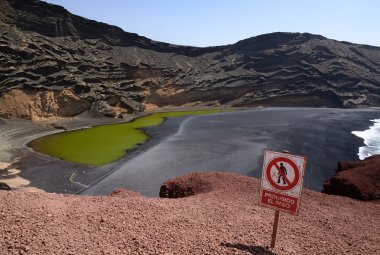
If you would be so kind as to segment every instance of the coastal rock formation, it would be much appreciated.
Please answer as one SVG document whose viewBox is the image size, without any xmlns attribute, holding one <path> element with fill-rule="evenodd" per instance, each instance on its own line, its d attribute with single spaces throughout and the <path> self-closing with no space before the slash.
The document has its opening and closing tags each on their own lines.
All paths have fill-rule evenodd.
<svg viewBox="0 0 380 255">
<path fill-rule="evenodd" d="M 332 194 L 344 196 L 367 201 L 370 200 L 380 200 L 380 155 L 376 155 L 367 158 L 364 160 L 356 162 L 338 162 L 335 176 L 325 182 L 322 192 L 328 194 Z"/>
<path fill-rule="evenodd" d="M 187 46 L 181 46 L 158 42 L 132 33 L 125 32 L 120 28 L 73 15 L 62 7 L 35 0 L 0 0 L 0 86 L 0 95 L 12 94 L 16 97 L 39 97 L 39 93 L 70 91 L 82 103 L 78 110 L 58 110 L 62 106 L 58 103 L 58 109 L 53 110 L 43 107 L 30 110 L 16 110 L 13 105 L 0 102 L 1 107 L 0 116 L 26 118 L 75 115 L 84 110 L 98 110 L 106 116 L 117 117 L 121 114 L 139 111 L 153 107 L 193 105 L 266 106 L 363 107 L 380 105 L 380 48 L 331 40 L 318 35 L 303 33 L 275 33 L 257 36 L 229 45 L 203 48 Z"/>
<path fill-rule="evenodd" d="M 281 214 L 277 240 L 275 249 L 269 249 L 274 211 L 257 205 L 259 194 L 259 180 L 231 173 L 197 173 L 178 178 L 177 183 L 182 183 L 191 188 L 191 183 L 196 184 L 203 180 L 212 189 L 185 198 L 175 199 L 149 198 L 141 196 L 80 196 L 45 193 L 15 192 L 0 191 L 0 237 L 0 249 L 3 254 L 185 254 L 263 254 L 268 255 L 313 254 L 378 254 L 380 240 L 379 231 L 380 203 L 358 201 L 345 197 L 330 196 L 304 189 L 302 195 L 302 203 L 299 216 L 295 217 L 285 213 Z"/>
</svg>

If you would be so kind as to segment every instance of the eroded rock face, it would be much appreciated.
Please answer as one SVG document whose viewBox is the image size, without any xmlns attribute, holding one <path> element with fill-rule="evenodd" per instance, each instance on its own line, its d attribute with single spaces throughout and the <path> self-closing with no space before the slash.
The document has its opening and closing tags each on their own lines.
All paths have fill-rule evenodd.
<svg viewBox="0 0 380 255">
<path fill-rule="evenodd" d="M 336 175 L 330 179 L 326 180 L 322 191 L 323 193 L 346 196 L 357 199 L 364 200 L 380 200 L 380 155 L 378 155 L 369 157 L 364 160 L 356 162 L 338 162 Z"/>
<path fill-rule="evenodd" d="M 79 97 L 71 91 L 66 89 L 59 91 L 45 91 L 47 90 L 39 91 L 26 91 L 18 89 L 14 89 L 0 95 L 0 117 L 11 118 L 24 118 L 34 120 L 38 120 L 39 118 L 64 117 L 75 116 L 89 109 L 90 107 L 90 101 Z"/>
<path fill-rule="evenodd" d="M 0 91 L 0 95 L 14 90 L 31 91 L 55 91 L 70 90 L 78 97 L 92 103 L 101 102 L 100 111 L 108 116 L 116 117 L 121 114 L 144 110 L 151 107 L 204 105 L 263 106 L 362 107 L 380 105 L 380 48 L 335 41 L 320 36 L 303 33 L 274 33 L 250 38 L 231 45 L 201 48 L 156 42 L 136 34 L 125 32 L 117 27 L 79 17 L 58 6 L 35 0 L 0 0 Z M 23 117 L 31 116 L 22 112 L 8 114 Z M 4 112 L 13 112 L 14 108 L 10 106 Z M 40 118 L 51 113 L 40 113 Z M 100 104 L 96 104 L 92 109 L 96 109 Z M 64 109 L 64 113 L 69 113 L 69 109 Z M 49 112 L 50 108 L 40 110 Z M 75 109 L 71 114 L 77 114 Z"/>
</svg>

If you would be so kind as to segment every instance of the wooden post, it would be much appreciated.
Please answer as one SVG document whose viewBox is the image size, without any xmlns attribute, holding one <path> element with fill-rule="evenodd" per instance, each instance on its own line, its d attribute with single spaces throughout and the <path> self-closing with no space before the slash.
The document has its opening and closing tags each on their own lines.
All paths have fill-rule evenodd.
<svg viewBox="0 0 380 255">
<path fill-rule="evenodd" d="M 276 247 L 275 246 L 277 233 L 279 218 L 280 213 L 277 209 L 275 212 L 275 214 L 273 228 L 272 234 L 271 247 L 272 248 Z M 283 153 L 289 154 L 289 151 L 287 150 L 283 150 Z"/>
<path fill-rule="evenodd" d="M 273 229 L 272 233 L 271 248 L 274 248 L 275 246 L 276 239 L 278 226 L 279 218 L 279 214 L 281 213 L 277 210 L 276 209 L 275 213 Z"/>
</svg>

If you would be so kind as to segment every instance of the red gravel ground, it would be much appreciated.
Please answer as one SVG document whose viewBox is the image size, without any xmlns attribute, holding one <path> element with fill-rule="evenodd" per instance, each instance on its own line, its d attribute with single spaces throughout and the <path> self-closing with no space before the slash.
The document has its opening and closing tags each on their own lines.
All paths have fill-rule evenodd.
<svg viewBox="0 0 380 255">
<path fill-rule="evenodd" d="M 200 173 L 183 176 L 178 182 L 190 185 L 199 179 L 208 180 L 202 183 L 208 188 L 199 189 L 202 193 L 179 199 L 145 198 L 133 192 L 119 191 L 108 197 L 88 197 L 69 195 L 0 191 L 0 254 L 6 254 L 380 254 L 380 202 L 366 202 L 304 190 L 302 197 L 302 206 L 299 217 L 281 213 L 277 244 L 274 250 L 269 249 L 274 211 L 257 205 L 259 180 L 230 173 Z"/>
</svg>

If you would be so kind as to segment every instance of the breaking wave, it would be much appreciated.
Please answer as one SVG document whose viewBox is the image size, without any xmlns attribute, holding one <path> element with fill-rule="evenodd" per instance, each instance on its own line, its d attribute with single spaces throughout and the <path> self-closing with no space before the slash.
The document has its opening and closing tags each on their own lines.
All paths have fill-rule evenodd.
<svg viewBox="0 0 380 255">
<path fill-rule="evenodd" d="M 351 133 L 363 139 L 364 141 L 365 146 L 360 147 L 359 150 L 358 155 L 361 160 L 373 155 L 378 154 L 380 154 L 380 119 L 373 119 L 375 120 L 370 120 L 375 123 L 366 130 L 364 131 L 354 131 Z"/>
</svg>

